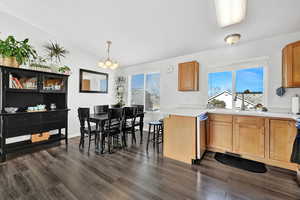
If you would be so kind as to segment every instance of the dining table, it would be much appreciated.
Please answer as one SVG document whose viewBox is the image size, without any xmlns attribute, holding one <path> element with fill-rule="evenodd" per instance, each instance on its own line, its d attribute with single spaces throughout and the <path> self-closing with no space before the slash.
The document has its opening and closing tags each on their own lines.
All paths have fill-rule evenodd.
<svg viewBox="0 0 300 200">
<path fill-rule="evenodd" d="M 98 114 L 93 113 L 95 114 L 90 114 L 89 118 L 90 122 L 92 122 L 96 124 L 96 128 L 99 130 L 101 138 L 104 132 L 105 122 L 108 121 L 109 118 L 108 113 L 96 113 Z M 102 145 L 100 145 L 100 137 L 97 137 L 96 142 L 95 152 L 98 154 L 102 154 L 104 153 L 104 149 L 102 149 Z M 140 117 L 141 123 L 142 124 L 143 124 L 144 114 L 144 112 L 142 112 L 137 114 L 137 117 Z M 140 131 L 142 131 L 143 127 L 143 125 L 140 125 Z"/>
</svg>

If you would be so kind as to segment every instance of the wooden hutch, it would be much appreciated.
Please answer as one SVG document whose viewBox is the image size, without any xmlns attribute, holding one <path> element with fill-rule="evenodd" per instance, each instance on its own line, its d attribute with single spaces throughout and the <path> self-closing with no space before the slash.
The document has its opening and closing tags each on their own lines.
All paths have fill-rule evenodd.
<svg viewBox="0 0 300 200">
<path fill-rule="evenodd" d="M 0 88 L 1 100 L 0 104 L 1 108 L 0 119 L 0 136 L 1 144 L 0 149 L 1 157 L 1 161 L 4 162 L 7 154 L 39 146 L 57 142 L 64 140 L 67 146 L 68 140 L 68 112 L 69 110 L 67 104 L 68 80 L 68 76 L 66 75 L 32 70 L 0 66 L 0 74 L 1 78 L 0 83 Z M 7 143 L 7 139 L 11 139 L 15 137 L 42 133 L 51 131 L 50 137 L 46 140 L 38 142 L 32 142 L 31 139 L 17 142 Z M 31 110 L 34 112 L 28 112 L 28 107 L 34 107 L 41 104 L 46 106 L 46 110 Z M 18 111 L 14 113 L 7 113 L 4 109 L 8 107 L 17 107 Z M 51 110 L 50 105 L 55 104 L 57 108 Z M 57 129 L 57 133 L 51 132 Z M 66 130 L 62 134 L 62 129 Z"/>
</svg>

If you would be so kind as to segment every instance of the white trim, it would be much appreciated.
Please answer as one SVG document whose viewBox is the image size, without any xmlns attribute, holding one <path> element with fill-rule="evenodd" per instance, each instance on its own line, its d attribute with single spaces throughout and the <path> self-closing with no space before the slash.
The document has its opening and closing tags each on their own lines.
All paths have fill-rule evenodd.
<svg viewBox="0 0 300 200">
<path fill-rule="evenodd" d="M 262 101 L 263 105 L 267 107 L 268 101 L 268 81 L 269 75 L 268 77 L 269 71 L 269 57 L 258 57 L 256 58 L 248 59 L 234 62 L 228 63 L 221 65 L 210 65 L 207 69 L 205 74 L 207 79 L 207 91 L 209 90 L 208 85 L 208 74 L 211 73 L 222 72 L 231 71 L 232 73 L 232 94 L 235 95 L 236 91 L 235 85 L 236 79 L 236 72 L 237 70 L 253 68 L 262 67 L 263 69 L 263 99 Z M 233 104 L 234 108 L 235 108 L 234 102 Z M 207 97 L 207 102 L 208 100 L 208 95 Z"/>
</svg>

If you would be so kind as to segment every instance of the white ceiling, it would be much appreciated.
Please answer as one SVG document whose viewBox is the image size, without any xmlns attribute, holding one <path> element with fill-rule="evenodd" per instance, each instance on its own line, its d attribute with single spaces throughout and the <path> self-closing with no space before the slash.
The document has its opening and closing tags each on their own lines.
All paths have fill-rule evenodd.
<svg viewBox="0 0 300 200">
<path fill-rule="evenodd" d="M 111 53 L 113 58 L 117 59 L 124 66 L 153 61 L 176 56 L 184 55 L 207 49 L 221 47 L 225 45 L 223 40 L 226 35 L 237 32 L 242 34 L 242 42 L 248 41 L 300 30 L 300 0 L 248 0 L 248 6 L 246 19 L 243 23 L 222 29 L 217 26 L 215 9 L 213 0 L 87 0 L 1 0 L 4 8 L 14 15 L 38 27 L 51 34 L 72 42 L 99 59 L 105 55 L 105 40 L 113 40 Z"/>
</svg>

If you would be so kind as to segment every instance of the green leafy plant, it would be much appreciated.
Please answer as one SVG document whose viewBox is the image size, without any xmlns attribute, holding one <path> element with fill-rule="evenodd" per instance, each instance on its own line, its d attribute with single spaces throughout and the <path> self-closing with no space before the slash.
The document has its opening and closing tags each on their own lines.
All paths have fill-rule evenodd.
<svg viewBox="0 0 300 200">
<path fill-rule="evenodd" d="M 15 57 L 18 63 L 21 64 L 26 63 L 32 56 L 32 58 L 36 58 L 37 54 L 35 50 L 29 43 L 29 39 L 25 39 L 21 41 L 17 41 L 14 36 L 9 36 L 4 40 L 0 40 L 0 55 L 2 55 L 2 57 Z"/>
<path fill-rule="evenodd" d="M 55 43 L 50 41 L 48 44 L 44 45 L 44 47 L 46 50 L 48 58 L 52 61 L 51 62 L 54 60 L 58 63 L 60 63 L 62 59 L 62 58 L 66 58 L 64 57 L 70 52 L 68 51 L 63 47 L 59 45 L 59 44 L 55 42 Z"/>
<path fill-rule="evenodd" d="M 64 73 L 68 71 L 72 71 L 71 70 L 68 66 L 65 65 L 65 66 L 59 68 L 58 71 L 62 73 Z"/>
</svg>

